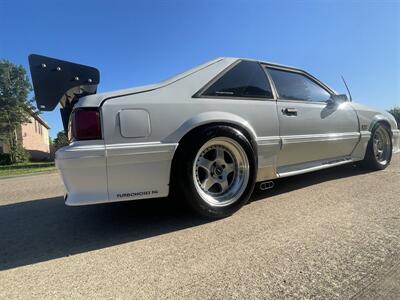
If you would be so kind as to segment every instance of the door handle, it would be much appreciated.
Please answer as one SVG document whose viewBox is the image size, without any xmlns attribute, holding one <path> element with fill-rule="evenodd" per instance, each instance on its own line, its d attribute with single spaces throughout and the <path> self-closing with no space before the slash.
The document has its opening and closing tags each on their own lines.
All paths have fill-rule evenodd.
<svg viewBox="0 0 400 300">
<path fill-rule="evenodd" d="M 283 110 L 282 108 L 282 112 L 284 115 L 293 116 L 297 116 L 297 109 L 293 108 L 284 108 Z"/>
</svg>

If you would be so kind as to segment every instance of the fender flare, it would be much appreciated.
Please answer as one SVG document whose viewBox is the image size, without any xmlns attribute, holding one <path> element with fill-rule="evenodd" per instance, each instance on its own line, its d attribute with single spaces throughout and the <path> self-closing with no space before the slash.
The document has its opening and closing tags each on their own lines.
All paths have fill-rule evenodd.
<svg viewBox="0 0 400 300">
<path fill-rule="evenodd" d="M 171 134 L 165 138 L 163 142 L 173 142 L 177 143 L 185 136 L 194 129 L 204 125 L 210 124 L 220 123 L 231 124 L 246 131 L 251 139 L 252 145 L 256 140 L 257 136 L 253 128 L 248 121 L 237 115 L 230 113 L 226 112 L 214 111 L 209 112 L 204 112 L 194 116 L 188 119 Z"/>
<path fill-rule="evenodd" d="M 377 123 L 384 123 L 388 125 L 390 130 L 391 131 L 393 129 L 390 121 L 389 118 L 381 114 L 376 114 L 372 119 L 369 126 L 368 131 L 372 132 L 373 129 Z M 390 135 L 391 133 L 390 131 Z"/>
</svg>

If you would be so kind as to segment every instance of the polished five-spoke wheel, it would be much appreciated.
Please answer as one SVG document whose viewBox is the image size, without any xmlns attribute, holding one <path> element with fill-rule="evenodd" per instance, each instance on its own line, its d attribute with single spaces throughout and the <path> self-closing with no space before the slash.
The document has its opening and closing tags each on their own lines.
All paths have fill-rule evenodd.
<svg viewBox="0 0 400 300">
<path fill-rule="evenodd" d="M 249 176 L 249 163 L 246 154 L 241 146 L 235 141 L 226 137 L 219 137 L 211 140 L 204 144 L 199 150 L 194 161 L 193 168 L 193 177 L 197 191 L 206 202 L 214 206 L 224 206 L 236 201 L 247 184 Z"/>
<path fill-rule="evenodd" d="M 383 126 L 379 126 L 375 131 L 373 137 L 373 152 L 376 159 L 378 163 L 385 165 L 390 157 L 391 155 L 391 145 L 390 136 L 388 132 Z"/>
<path fill-rule="evenodd" d="M 213 219 L 222 218 L 231 215 L 247 202 L 255 185 L 256 158 L 252 145 L 242 132 L 229 126 L 221 125 L 215 125 L 197 130 L 180 144 L 174 165 L 175 180 L 173 182 L 173 189 L 196 211 L 202 215 Z"/>
<path fill-rule="evenodd" d="M 371 138 L 368 145 L 364 161 L 364 165 L 371 169 L 377 170 L 381 170 L 387 167 L 390 163 L 392 155 L 392 141 L 390 131 L 390 127 L 382 123 L 377 123 L 374 127 L 371 133 Z"/>
</svg>

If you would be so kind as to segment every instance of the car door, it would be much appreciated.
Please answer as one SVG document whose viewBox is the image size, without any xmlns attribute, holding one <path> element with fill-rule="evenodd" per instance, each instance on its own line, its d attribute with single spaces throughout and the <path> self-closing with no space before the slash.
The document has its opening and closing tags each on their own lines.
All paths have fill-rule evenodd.
<svg viewBox="0 0 400 300">
<path fill-rule="evenodd" d="M 274 85 L 277 95 L 277 109 L 279 124 L 279 129 L 282 145 L 277 157 L 277 167 L 286 166 L 343 157 L 350 155 L 359 140 L 359 126 L 356 113 L 348 102 L 332 103 L 328 101 L 333 92 L 313 77 L 304 72 L 290 69 L 273 67 L 266 67 L 267 72 Z"/>
</svg>

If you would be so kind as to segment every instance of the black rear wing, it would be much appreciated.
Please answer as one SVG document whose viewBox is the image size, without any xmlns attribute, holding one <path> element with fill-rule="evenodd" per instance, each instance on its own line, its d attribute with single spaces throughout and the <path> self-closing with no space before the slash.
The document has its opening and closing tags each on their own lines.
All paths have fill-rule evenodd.
<svg viewBox="0 0 400 300">
<path fill-rule="evenodd" d="M 100 81 L 100 74 L 98 70 L 92 67 L 61 60 L 34 54 L 29 55 L 29 64 L 34 90 L 37 108 L 42 111 L 53 111 L 59 102 L 61 106 L 61 114 L 65 132 L 67 130 L 69 117 L 71 113 L 74 103 L 83 96 L 97 93 L 97 86 Z"/>
<path fill-rule="evenodd" d="M 51 111 L 56 107 L 58 103 L 64 108 L 80 97 L 91 94 L 95 94 L 97 90 L 97 86 L 100 81 L 100 74 L 97 69 L 92 67 L 61 60 L 34 54 L 29 55 L 29 64 L 34 90 L 38 110 Z"/>
</svg>

